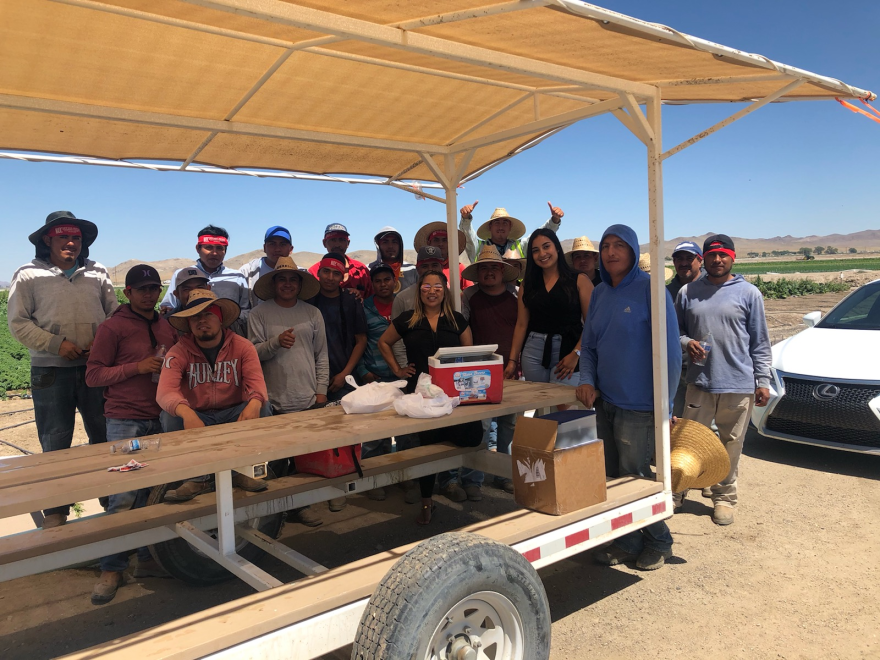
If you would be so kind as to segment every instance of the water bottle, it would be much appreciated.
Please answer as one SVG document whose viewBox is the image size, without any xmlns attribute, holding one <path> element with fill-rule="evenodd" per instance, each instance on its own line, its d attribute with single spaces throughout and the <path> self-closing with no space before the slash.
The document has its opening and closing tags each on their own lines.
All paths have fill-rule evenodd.
<svg viewBox="0 0 880 660">
<path fill-rule="evenodd" d="M 698 366 L 705 366 L 711 350 L 714 343 L 714 339 L 710 331 L 699 343 L 700 347 L 705 351 L 706 355 L 702 360 L 694 360 L 693 363 Z"/>
<path fill-rule="evenodd" d="M 137 438 L 114 443 L 110 447 L 111 454 L 121 453 L 126 454 L 148 449 L 159 450 L 160 446 L 160 437 L 150 437 L 145 439 Z"/>
<path fill-rule="evenodd" d="M 164 358 L 166 354 L 166 346 L 163 344 L 158 347 L 158 348 L 154 356 L 158 358 Z M 158 383 L 160 379 L 160 373 L 152 373 L 152 383 Z"/>
</svg>

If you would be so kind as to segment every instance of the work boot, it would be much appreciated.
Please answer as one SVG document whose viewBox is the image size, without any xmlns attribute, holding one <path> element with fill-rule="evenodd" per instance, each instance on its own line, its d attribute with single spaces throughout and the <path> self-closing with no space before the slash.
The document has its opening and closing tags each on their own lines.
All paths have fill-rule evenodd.
<svg viewBox="0 0 880 660">
<path fill-rule="evenodd" d="M 309 527 L 315 527 L 320 526 L 323 522 L 319 515 L 310 507 L 308 506 L 295 509 L 292 509 L 287 512 L 287 520 L 290 522 L 299 523 Z"/>
<path fill-rule="evenodd" d="M 715 524 L 722 526 L 726 526 L 732 524 L 734 521 L 734 510 L 732 507 L 719 504 L 715 504 L 712 519 Z"/>
<path fill-rule="evenodd" d="M 636 562 L 637 568 L 647 571 L 658 569 L 664 565 L 666 560 L 672 556 L 672 550 L 661 551 L 651 548 L 645 548 L 639 556 Z"/>
<path fill-rule="evenodd" d="M 707 498 L 709 499 L 713 497 L 712 488 L 710 487 L 706 487 L 702 489 L 701 494 L 703 498 Z"/>
<path fill-rule="evenodd" d="M 214 483 L 210 481 L 198 481 L 190 480 L 185 482 L 176 489 L 167 491 L 164 496 L 164 501 L 173 502 L 182 502 L 189 501 L 198 495 L 214 491 Z"/>
<path fill-rule="evenodd" d="M 151 558 L 147 560 L 138 560 L 133 572 L 133 577 L 138 578 L 167 578 L 171 577 L 165 570 L 156 560 Z"/>
<path fill-rule="evenodd" d="M 102 571 L 99 580 L 95 585 L 91 597 L 91 603 L 94 605 L 100 605 L 110 602 L 115 596 L 117 591 L 125 582 L 124 573 L 117 571 Z"/>
<path fill-rule="evenodd" d="M 464 489 L 456 482 L 451 482 L 439 490 L 440 494 L 444 496 L 452 502 L 462 502 L 468 499 L 468 495 Z"/>
<path fill-rule="evenodd" d="M 386 498 L 386 492 L 384 488 L 380 487 L 371 490 L 366 493 L 366 497 L 374 501 L 384 501 Z"/>
<path fill-rule="evenodd" d="M 342 497 L 334 498 L 329 501 L 329 508 L 331 512 L 338 512 L 344 509 L 347 505 L 347 501 L 345 496 Z"/>
<path fill-rule="evenodd" d="M 55 513 L 53 514 L 49 514 L 43 517 L 42 529 L 48 529 L 58 527 L 66 524 L 67 520 L 67 515 Z"/>
<path fill-rule="evenodd" d="M 414 481 L 409 481 L 410 486 L 405 489 L 404 500 L 406 504 L 413 504 L 419 502 L 421 498 L 421 494 L 420 487 Z"/>
<path fill-rule="evenodd" d="M 629 552 L 613 544 L 605 548 L 597 550 L 592 554 L 595 561 L 601 564 L 609 566 L 613 566 L 638 559 L 638 555 Z"/>
<path fill-rule="evenodd" d="M 514 487 L 512 479 L 496 478 L 494 482 L 494 486 L 499 489 L 510 494 L 514 494 Z"/>
<path fill-rule="evenodd" d="M 464 487 L 464 490 L 469 501 L 478 502 L 483 499 L 481 488 L 478 484 L 469 484 Z"/>
<path fill-rule="evenodd" d="M 680 510 L 687 495 L 687 491 L 684 491 L 680 493 L 672 493 L 673 512 L 676 513 Z"/>
<path fill-rule="evenodd" d="M 267 489 L 268 485 L 265 480 L 252 478 L 237 472 L 233 472 L 232 477 L 232 486 L 248 492 L 259 492 Z"/>
</svg>

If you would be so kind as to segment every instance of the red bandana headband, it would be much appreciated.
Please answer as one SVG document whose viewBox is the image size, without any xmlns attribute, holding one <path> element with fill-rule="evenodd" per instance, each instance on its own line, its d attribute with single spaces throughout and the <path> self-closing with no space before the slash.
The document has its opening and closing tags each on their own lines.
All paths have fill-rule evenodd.
<svg viewBox="0 0 880 660">
<path fill-rule="evenodd" d="M 48 232 L 50 236 L 58 236 L 62 235 L 71 236 L 82 236 L 81 230 L 78 226 L 72 225 L 58 225 L 51 228 Z"/>
<path fill-rule="evenodd" d="M 345 232 L 340 231 L 331 232 L 325 235 L 324 238 L 325 240 L 330 239 L 348 239 L 350 235 Z"/>
<path fill-rule="evenodd" d="M 207 235 L 203 235 L 198 237 L 198 245 L 215 245 L 228 246 L 228 238 L 221 236 Z"/>
<path fill-rule="evenodd" d="M 323 258 L 319 263 L 319 269 L 326 268 L 340 272 L 344 275 L 346 270 L 345 267 L 339 260 L 330 258 Z"/>
<path fill-rule="evenodd" d="M 210 312 L 217 316 L 221 323 L 223 322 L 223 313 L 221 308 L 218 305 L 214 304 L 210 306 L 204 311 Z"/>
<path fill-rule="evenodd" d="M 725 248 L 709 248 L 711 249 L 704 254 L 707 255 L 713 252 L 719 252 L 725 254 L 729 256 L 735 260 L 736 256 L 735 251 Z"/>
<path fill-rule="evenodd" d="M 427 243 L 430 243 L 435 238 L 448 238 L 448 232 L 445 230 L 437 230 L 430 233 L 427 238 Z"/>
</svg>

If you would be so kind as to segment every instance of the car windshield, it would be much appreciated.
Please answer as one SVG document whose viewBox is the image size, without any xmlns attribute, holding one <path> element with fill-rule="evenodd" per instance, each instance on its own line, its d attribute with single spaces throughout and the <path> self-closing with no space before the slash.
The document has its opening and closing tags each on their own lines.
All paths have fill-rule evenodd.
<svg viewBox="0 0 880 660">
<path fill-rule="evenodd" d="M 818 323 L 816 327 L 843 329 L 880 330 L 880 282 L 875 282 L 862 287 L 845 299 L 824 318 Z"/>
</svg>

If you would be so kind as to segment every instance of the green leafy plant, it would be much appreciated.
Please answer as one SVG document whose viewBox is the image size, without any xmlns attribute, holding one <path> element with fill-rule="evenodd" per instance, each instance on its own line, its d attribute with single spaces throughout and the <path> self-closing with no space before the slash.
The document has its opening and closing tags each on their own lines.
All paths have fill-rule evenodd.
<svg viewBox="0 0 880 660">
<path fill-rule="evenodd" d="M 761 275 L 769 272 L 785 274 L 792 273 L 835 272 L 852 269 L 871 270 L 880 270 L 880 258 L 841 258 L 837 259 L 819 259 L 808 261 L 802 259 L 789 261 L 767 262 L 736 262 L 733 267 L 733 273 L 748 275 Z"/>
<path fill-rule="evenodd" d="M 6 391 L 11 390 L 27 389 L 30 385 L 30 360 L 28 350 L 15 340 L 9 331 L 7 319 L 8 291 L 0 291 L 0 398 L 6 398 Z"/>
<path fill-rule="evenodd" d="M 759 276 L 752 282 L 761 292 L 764 299 L 782 299 L 797 296 L 835 292 L 841 292 L 850 290 L 850 285 L 842 282 L 815 282 L 804 279 L 792 279 L 782 278 L 774 282 L 763 281 Z"/>
</svg>

